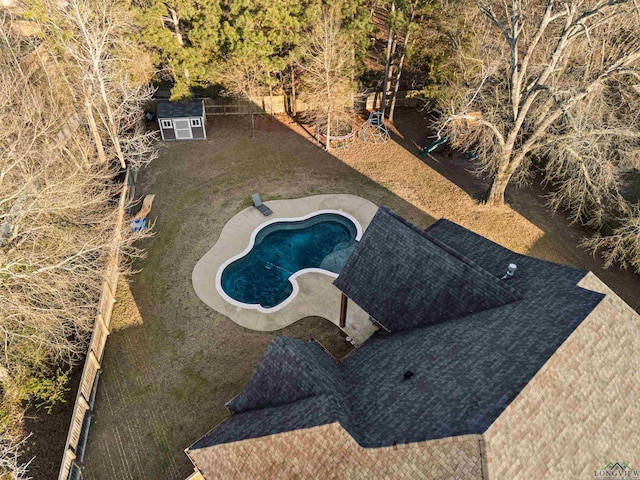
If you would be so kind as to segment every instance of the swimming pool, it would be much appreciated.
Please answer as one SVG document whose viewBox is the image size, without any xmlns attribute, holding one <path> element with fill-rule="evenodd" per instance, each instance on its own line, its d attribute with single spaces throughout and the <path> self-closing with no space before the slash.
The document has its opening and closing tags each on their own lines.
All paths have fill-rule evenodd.
<svg viewBox="0 0 640 480">
<path fill-rule="evenodd" d="M 256 229 L 251 236 L 248 247 L 240 254 L 230 259 L 221 266 L 216 277 L 216 287 L 225 300 L 237 306 L 271 312 L 281 308 L 293 299 L 298 291 L 297 277 L 308 272 L 317 272 L 336 277 L 346 262 L 363 232 L 356 219 L 340 211 L 322 210 L 300 218 L 290 219 L 278 219 L 267 222 Z"/>
</svg>

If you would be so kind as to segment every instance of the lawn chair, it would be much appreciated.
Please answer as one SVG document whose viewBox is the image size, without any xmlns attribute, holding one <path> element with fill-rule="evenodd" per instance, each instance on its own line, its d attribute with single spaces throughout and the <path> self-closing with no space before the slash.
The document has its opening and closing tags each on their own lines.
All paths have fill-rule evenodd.
<svg viewBox="0 0 640 480">
<path fill-rule="evenodd" d="M 151 209 L 155 197 L 154 193 L 149 195 L 146 195 L 143 201 L 142 207 L 141 209 L 134 218 L 134 220 L 143 219 L 147 217 Z"/>
<path fill-rule="evenodd" d="M 261 199 L 260 194 L 257 193 L 252 195 L 252 198 L 255 209 L 256 207 L 264 216 L 268 216 L 273 213 L 271 209 L 264 204 Z"/>
<path fill-rule="evenodd" d="M 132 220 L 132 232 L 137 232 L 146 230 L 148 226 L 148 222 L 147 217 L 150 212 L 155 196 L 154 194 L 150 194 L 145 196 L 142 206 L 140 210 L 135 216 Z"/>
</svg>

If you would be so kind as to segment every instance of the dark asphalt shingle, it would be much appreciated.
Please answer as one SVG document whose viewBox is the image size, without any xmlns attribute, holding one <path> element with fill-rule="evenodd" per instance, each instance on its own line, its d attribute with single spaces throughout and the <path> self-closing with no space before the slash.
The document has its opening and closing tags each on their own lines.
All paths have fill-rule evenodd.
<svg viewBox="0 0 640 480">
<path fill-rule="evenodd" d="M 160 100 L 157 105 L 157 117 L 160 119 L 165 118 L 176 118 L 199 117 L 203 117 L 204 109 L 202 100 L 196 100 L 189 102 L 171 102 L 167 100 Z"/>
<path fill-rule="evenodd" d="M 344 397 L 343 384 L 337 364 L 326 353 L 318 343 L 312 341 L 306 342 L 283 336 L 277 336 L 270 345 L 252 377 L 241 393 L 226 404 L 229 409 L 236 413 L 289 403 L 308 397 L 326 394 L 338 397 Z"/>
<path fill-rule="evenodd" d="M 304 398 L 296 402 L 274 407 L 250 411 L 232 416 L 189 447 L 188 451 L 197 452 L 210 446 L 265 436 L 292 430 L 315 427 L 339 421 L 342 423 L 337 400 L 329 395 L 316 396 Z"/>
<path fill-rule="evenodd" d="M 506 282 L 482 269 L 471 260 L 432 235 L 415 227 L 386 208 L 381 207 L 371 222 L 354 252 L 350 257 L 334 284 L 351 299 L 390 331 L 395 332 L 457 318 L 520 300 L 521 295 Z"/>
</svg>

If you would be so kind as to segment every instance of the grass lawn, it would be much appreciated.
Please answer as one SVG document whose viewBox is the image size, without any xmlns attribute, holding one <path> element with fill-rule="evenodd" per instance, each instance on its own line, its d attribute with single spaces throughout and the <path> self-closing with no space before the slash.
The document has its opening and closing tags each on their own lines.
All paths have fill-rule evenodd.
<svg viewBox="0 0 640 480">
<path fill-rule="evenodd" d="M 139 264 L 141 272 L 119 288 L 113 330 L 107 345 L 97 399 L 95 424 L 91 427 L 84 479 L 185 479 L 193 469 L 182 450 L 228 416 L 223 404 L 242 390 L 274 334 L 245 330 L 207 306 L 196 297 L 191 284 L 191 272 L 197 260 L 215 243 L 225 222 L 240 210 L 250 205 L 250 193 L 260 192 L 264 200 L 299 197 L 324 193 L 351 193 L 390 207 L 423 228 L 443 215 L 516 251 L 592 270 L 629 302 L 640 297 L 640 284 L 636 275 L 618 271 L 601 272 L 600 262 L 575 247 L 582 230 L 567 227 L 563 216 L 552 216 L 545 211 L 537 194 L 529 190 L 510 193 L 511 206 L 493 210 L 473 201 L 474 190 L 483 187 L 452 159 L 438 155 L 422 161 L 415 144 L 425 145 L 427 141 L 424 119 L 413 111 L 400 112 L 395 140 L 377 146 L 358 143 L 349 150 L 327 153 L 315 146 L 297 125 L 262 117 L 253 139 L 247 118 L 216 118 L 208 123 L 209 139 L 205 141 L 162 143 L 159 158 L 139 175 L 138 194 L 156 193 L 151 218 L 156 218 L 156 236 L 147 242 L 148 257 Z M 305 339 L 315 335 L 337 358 L 345 354 L 349 347 L 338 328 L 322 319 L 312 317 L 301 321 L 279 333 Z"/>
</svg>

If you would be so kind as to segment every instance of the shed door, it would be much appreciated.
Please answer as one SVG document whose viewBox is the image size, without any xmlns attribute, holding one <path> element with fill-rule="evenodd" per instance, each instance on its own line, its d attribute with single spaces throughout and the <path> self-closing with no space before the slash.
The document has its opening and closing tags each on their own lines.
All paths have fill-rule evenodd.
<svg viewBox="0 0 640 480">
<path fill-rule="evenodd" d="M 176 139 L 189 139 L 193 138 L 192 135 L 189 119 L 173 119 L 175 133 L 176 135 Z"/>
</svg>

